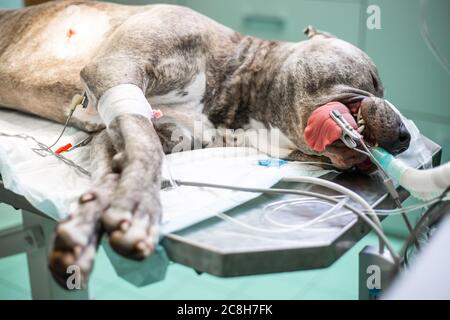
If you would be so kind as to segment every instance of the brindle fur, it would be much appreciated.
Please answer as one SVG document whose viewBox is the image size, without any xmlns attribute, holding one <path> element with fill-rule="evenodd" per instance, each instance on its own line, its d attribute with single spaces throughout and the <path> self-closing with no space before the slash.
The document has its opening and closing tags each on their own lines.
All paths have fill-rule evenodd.
<svg viewBox="0 0 450 320">
<path fill-rule="evenodd" d="M 397 139 L 395 124 L 401 120 L 382 101 L 383 88 L 375 65 L 365 53 L 348 43 L 311 28 L 306 29 L 309 40 L 296 43 L 272 41 L 242 35 L 188 8 L 168 5 L 155 5 L 136 7 L 87 1 L 53 1 L 46 4 L 13 11 L 0 11 L 0 105 L 40 116 L 58 122 L 65 121 L 72 96 L 83 91 L 88 93 L 91 108 L 95 108 L 98 100 L 106 90 L 119 84 L 130 83 L 139 86 L 149 99 L 172 92 L 181 97 L 188 95 L 185 89 L 199 73 L 206 73 L 206 87 L 201 100 L 204 105 L 203 112 L 214 127 L 240 128 L 246 125 L 251 118 L 281 130 L 295 145 L 289 158 L 299 160 L 331 161 L 340 168 L 347 168 L 361 161 L 360 154 L 335 144 L 321 154 L 310 149 L 304 140 L 303 133 L 308 117 L 315 108 L 330 101 L 349 103 L 364 99 L 363 115 L 372 139 L 380 143 Z M 161 216 L 159 192 L 162 153 L 161 140 L 165 153 L 171 150 L 169 134 L 179 124 L 154 121 L 157 132 L 151 122 L 137 115 L 119 116 L 107 130 L 100 124 L 75 116 L 70 124 L 86 131 L 98 131 L 92 156 L 97 167 L 92 192 L 81 196 L 79 209 L 59 225 L 50 264 L 55 277 L 63 284 L 66 273 L 64 267 L 75 262 L 82 265 L 86 279 L 92 266 L 94 249 L 103 230 L 109 234 L 111 244 L 120 254 L 140 260 L 151 253 L 158 235 L 157 226 Z M 108 25 L 100 41 L 84 44 L 87 48 L 80 54 L 63 60 L 47 54 L 41 44 L 52 45 L 53 39 L 49 38 L 47 26 L 60 18 L 66 11 L 76 9 L 107 18 Z M 153 105 L 164 109 L 169 118 L 172 111 L 170 105 Z M 70 228 L 71 224 L 77 225 L 79 229 Z"/>
</svg>

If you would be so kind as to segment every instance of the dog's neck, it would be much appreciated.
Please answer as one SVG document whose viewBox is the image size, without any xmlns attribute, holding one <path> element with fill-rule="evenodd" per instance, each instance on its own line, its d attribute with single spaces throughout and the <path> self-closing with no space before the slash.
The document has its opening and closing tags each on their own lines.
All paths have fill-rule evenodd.
<svg viewBox="0 0 450 320">
<path fill-rule="evenodd" d="M 214 60 L 214 66 L 210 67 L 214 78 L 207 91 L 205 97 L 206 112 L 210 120 L 217 126 L 223 126 L 233 128 L 240 128 L 249 122 L 249 116 L 269 126 L 271 118 L 275 117 L 278 112 L 276 107 L 286 102 L 288 89 L 282 86 L 288 82 L 289 75 L 280 71 L 291 52 L 293 44 L 284 42 L 265 40 L 249 36 L 241 36 L 230 53 L 223 58 Z"/>
</svg>

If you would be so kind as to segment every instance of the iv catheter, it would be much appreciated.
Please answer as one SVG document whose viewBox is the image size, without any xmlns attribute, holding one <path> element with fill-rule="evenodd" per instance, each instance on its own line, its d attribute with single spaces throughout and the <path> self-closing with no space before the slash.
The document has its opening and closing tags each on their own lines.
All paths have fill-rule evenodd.
<svg viewBox="0 0 450 320">
<path fill-rule="evenodd" d="M 81 173 L 89 177 L 92 176 L 90 172 L 84 168 L 78 165 L 73 161 L 67 158 L 58 151 L 53 151 L 52 148 L 59 142 L 68 126 L 71 119 L 77 107 L 87 108 L 89 100 L 85 92 L 83 96 L 78 94 L 73 97 L 69 110 L 69 113 L 66 119 L 64 126 L 56 140 L 50 145 L 45 144 L 39 141 L 32 136 L 24 134 L 9 134 L 0 132 L 0 136 L 12 138 L 16 138 L 24 140 L 28 140 L 34 142 L 38 147 L 31 148 L 33 152 L 37 154 L 42 157 L 46 157 L 51 155 L 62 161 L 64 163 L 71 167 L 75 168 L 77 170 Z M 78 143 L 74 146 L 69 147 L 71 151 L 77 148 L 88 144 L 91 140 L 93 136 L 89 136 Z"/>
</svg>

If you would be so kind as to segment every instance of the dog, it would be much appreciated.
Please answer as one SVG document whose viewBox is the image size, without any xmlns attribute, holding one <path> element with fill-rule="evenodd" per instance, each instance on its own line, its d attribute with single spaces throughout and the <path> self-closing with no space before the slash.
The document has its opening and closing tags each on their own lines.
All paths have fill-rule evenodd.
<svg viewBox="0 0 450 320">
<path fill-rule="evenodd" d="M 278 151 L 280 157 L 292 160 L 330 162 L 338 168 L 346 170 L 365 161 L 365 156 L 336 141 L 320 152 L 312 148 L 304 138 L 310 115 L 321 106 L 338 101 L 354 113 L 358 112 L 364 124 L 364 138 L 396 154 L 408 148 L 410 136 L 400 118 L 383 99 L 383 86 L 374 63 L 363 51 L 344 41 L 308 26 L 305 32 L 308 39 L 297 43 L 266 40 L 243 35 L 188 8 L 171 5 L 127 6 L 101 2 L 69 0 L 52 2 L 18 10 L 0 11 L 0 105 L 64 124 L 70 112 L 71 99 L 76 94 L 85 92 L 89 102 L 85 111 L 76 109 L 68 124 L 94 134 L 91 151 L 93 189 L 79 197 L 78 209 L 57 225 L 53 248 L 49 258 L 49 266 L 56 280 L 65 287 L 68 265 L 76 264 L 80 267 L 85 285 L 93 265 L 96 249 L 103 234 L 107 233 L 112 248 L 120 254 L 131 259 L 143 259 L 152 253 L 159 236 L 158 227 L 162 215 L 159 197 L 162 156 L 174 149 L 173 131 L 179 131 L 205 146 L 204 138 L 196 136 L 191 124 L 198 120 L 207 128 L 248 129 L 263 128 L 280 131 Z M 97 104 L 106 91 L 123 83 L 138 86 L 152 107 L 162 109 L 163 118 L 149 120 L 141 115 L 130 113 L 118 116 L 106 127 L 97 111 Z"/>
</svg>

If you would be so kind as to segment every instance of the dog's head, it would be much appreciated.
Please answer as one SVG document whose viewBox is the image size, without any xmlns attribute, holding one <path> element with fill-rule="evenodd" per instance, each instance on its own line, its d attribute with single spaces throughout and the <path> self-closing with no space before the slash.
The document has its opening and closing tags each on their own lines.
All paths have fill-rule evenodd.
<svg viewBox="0 0 450 320">
<path fill-rule="evenodd" d="M 336 106 L 352 126 L 361 132 L 366 143 L 372 146 L 378 145 L 394 155 L 401 153 L 409 147 L 410 135 L 399 114 L 383 98 L 383 86 L 376 67 L 372 60 L 361 50 L 346 42 L 336 39 L 322 39 L 320 40 L 310 40 L 295 47 L 286 61 L 284 71 L 288 80 L 279 82 L 288 84 L 286 91 L 292 98 L 286 101 L 283 123 L 279 122 L 279 127 L 289 138 L 297 149 L 307 154 L 325 156 L 339 169 L 348 169 L 357 165 L 363 170 L 367 169 L 370 164 L 366 156 L 345 146 L 339 139 L 341 130 L 331 117 L 329 112 Z M 365 169 L 364 163 L 368 164 Z"/>
</svg>

